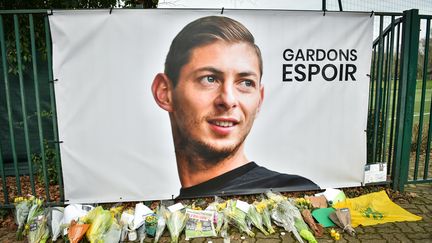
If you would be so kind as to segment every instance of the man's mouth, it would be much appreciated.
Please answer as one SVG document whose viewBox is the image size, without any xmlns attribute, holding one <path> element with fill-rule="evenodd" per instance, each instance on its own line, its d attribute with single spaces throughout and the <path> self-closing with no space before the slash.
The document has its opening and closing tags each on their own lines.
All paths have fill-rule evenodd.
<svg viewBox="0 0 432 243">
<path fill-rule="evenodd" d="M 212 123 L 218 126 L 225 127 L 230 127 L 234 126 L 234 122 L 226 121 L 215 121 Z"/>
<path fill-rule="evenodd" d="M 209 123 L 216 126 L 226 128 L 232 127 L 238 124 L 239 122 L 235 119 L 231 119 L 227 118 L 229 119 L 217 119 L 209 120 Z"/>
</svg>

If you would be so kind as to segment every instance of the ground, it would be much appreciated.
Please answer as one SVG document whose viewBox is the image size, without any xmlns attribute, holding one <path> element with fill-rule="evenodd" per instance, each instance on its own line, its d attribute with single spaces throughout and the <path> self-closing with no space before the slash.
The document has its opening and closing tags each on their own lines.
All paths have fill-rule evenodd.
<svg viewBox="0 0 432 243">
<path fill-rule="evenodd" d="M 422 217 L 422 221 L 389 223 L 373 226 L 364 227 L 360 226 L 355 229 L 357 233 L 357 237 L 352 237 L 345 233 L 342 233 L 342 239 L 336 242 L 342 243 L 347 242 L 401 242 L 405 243 L 414 242 L 432 242 L 432 184 L 419 184 L 415 185 L 407 185 L 404 193 L 393 192 L 389 193 L 392 200 L 402 207 L 410 212 Z M 244 236 L 235 230 L 231 230 L 231 242 L 256 243 L 296 242 L 292 234 L 280 230 L 275 234 L 269 236 L 265 236 L 258 232 L 255 238 Z M 0 243 L 20 242 L 15 240 L 15 233 L 16 227 L 10 220 L 3 220 L 0 229 Z M 180 242 L 201 243 L 207 242 L 220 243 L 224 242 L 222 238 L 199 238 L 186 241 L 183 233 Z M 329 234 L 327 228 L 327 233 L 321 238 L 317 238 L 318 242 L 334 242 Z M 364 189 L 347 191 L 347 195 L 350 197 L 365 193 Z M 166 232 L 159 242 L 170 242 L 169 234 Z M 148 238 L 144 242 L 152 242 L 152 239 Z"/>
</svg>

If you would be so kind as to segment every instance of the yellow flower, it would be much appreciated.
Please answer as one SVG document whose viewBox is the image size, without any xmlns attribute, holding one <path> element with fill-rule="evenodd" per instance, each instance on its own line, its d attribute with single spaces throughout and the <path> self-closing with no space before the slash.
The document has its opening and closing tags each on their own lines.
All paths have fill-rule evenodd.
<svg viewBox="0 0 432 243">
<path fill-rule="evenodd" d="M 220 211 L 226 208 L 227 204 L 226 200 L 225 202 L 221 203 L 220 202 L 217 206 L 217 210 Z"/>
<path fill-rule="evenodd" d="M 340 235 L 337 231 L 334 236 L 334 237 L 336 241 L 339 240 L 340 240 Z"/>
<path fill-rule="evenodd" d="M 335 236 L 337 232 L 333 229 L 332 228 L 330 232 L 331 236 L 331 237 L 335 237 Z"/>
</svg>

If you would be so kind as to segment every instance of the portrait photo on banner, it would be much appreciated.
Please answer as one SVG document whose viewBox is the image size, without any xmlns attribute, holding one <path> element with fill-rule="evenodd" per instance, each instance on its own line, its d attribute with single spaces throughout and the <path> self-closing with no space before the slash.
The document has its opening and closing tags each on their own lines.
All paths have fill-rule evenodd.
<svg viewBox="0 0 432 243">
<path fill-rule="evenodd" d="M 220 10 L 181 10 L 160 9 L 139 11 L 127 10 L 115 10 L 110 14 L 103 10 L 81 11 L 56 10 L 49 18 L 53 44 L 53 76 L 59 80 L 55 86 L 61 155 L 66 199 L 70 202 L 109 202 L 260 193 L 270 189 L 278 191 L 304 191 L 330 187 L 359 186 L 363 179 L 363 168 L 366 162 L 366 126 L 373 23 L 368 14 L 354 13 L 322 13 L 302 11 L 226 10 L 221 14 Z"/>
</svg>

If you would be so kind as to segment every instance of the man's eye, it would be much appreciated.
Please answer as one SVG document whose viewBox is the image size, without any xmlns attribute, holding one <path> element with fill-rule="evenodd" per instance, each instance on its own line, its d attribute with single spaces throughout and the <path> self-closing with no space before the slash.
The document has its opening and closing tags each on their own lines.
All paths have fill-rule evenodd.
<svg viewBox="0 0 432 243">
<path fill-rule="evenodd" d="M 241 82 L 242 85 L 246 87 L 254 87 L 255 86 L 253 81 L 249 80 L 245 80 Z"/>
<path fill-rule="evenodd" d="M 215 77 L 211 76 L 206 76 L 202 78 L 202 81 L 205 82 L 212 83 L 216 82 L 216 81 Z"/>
</svg>

